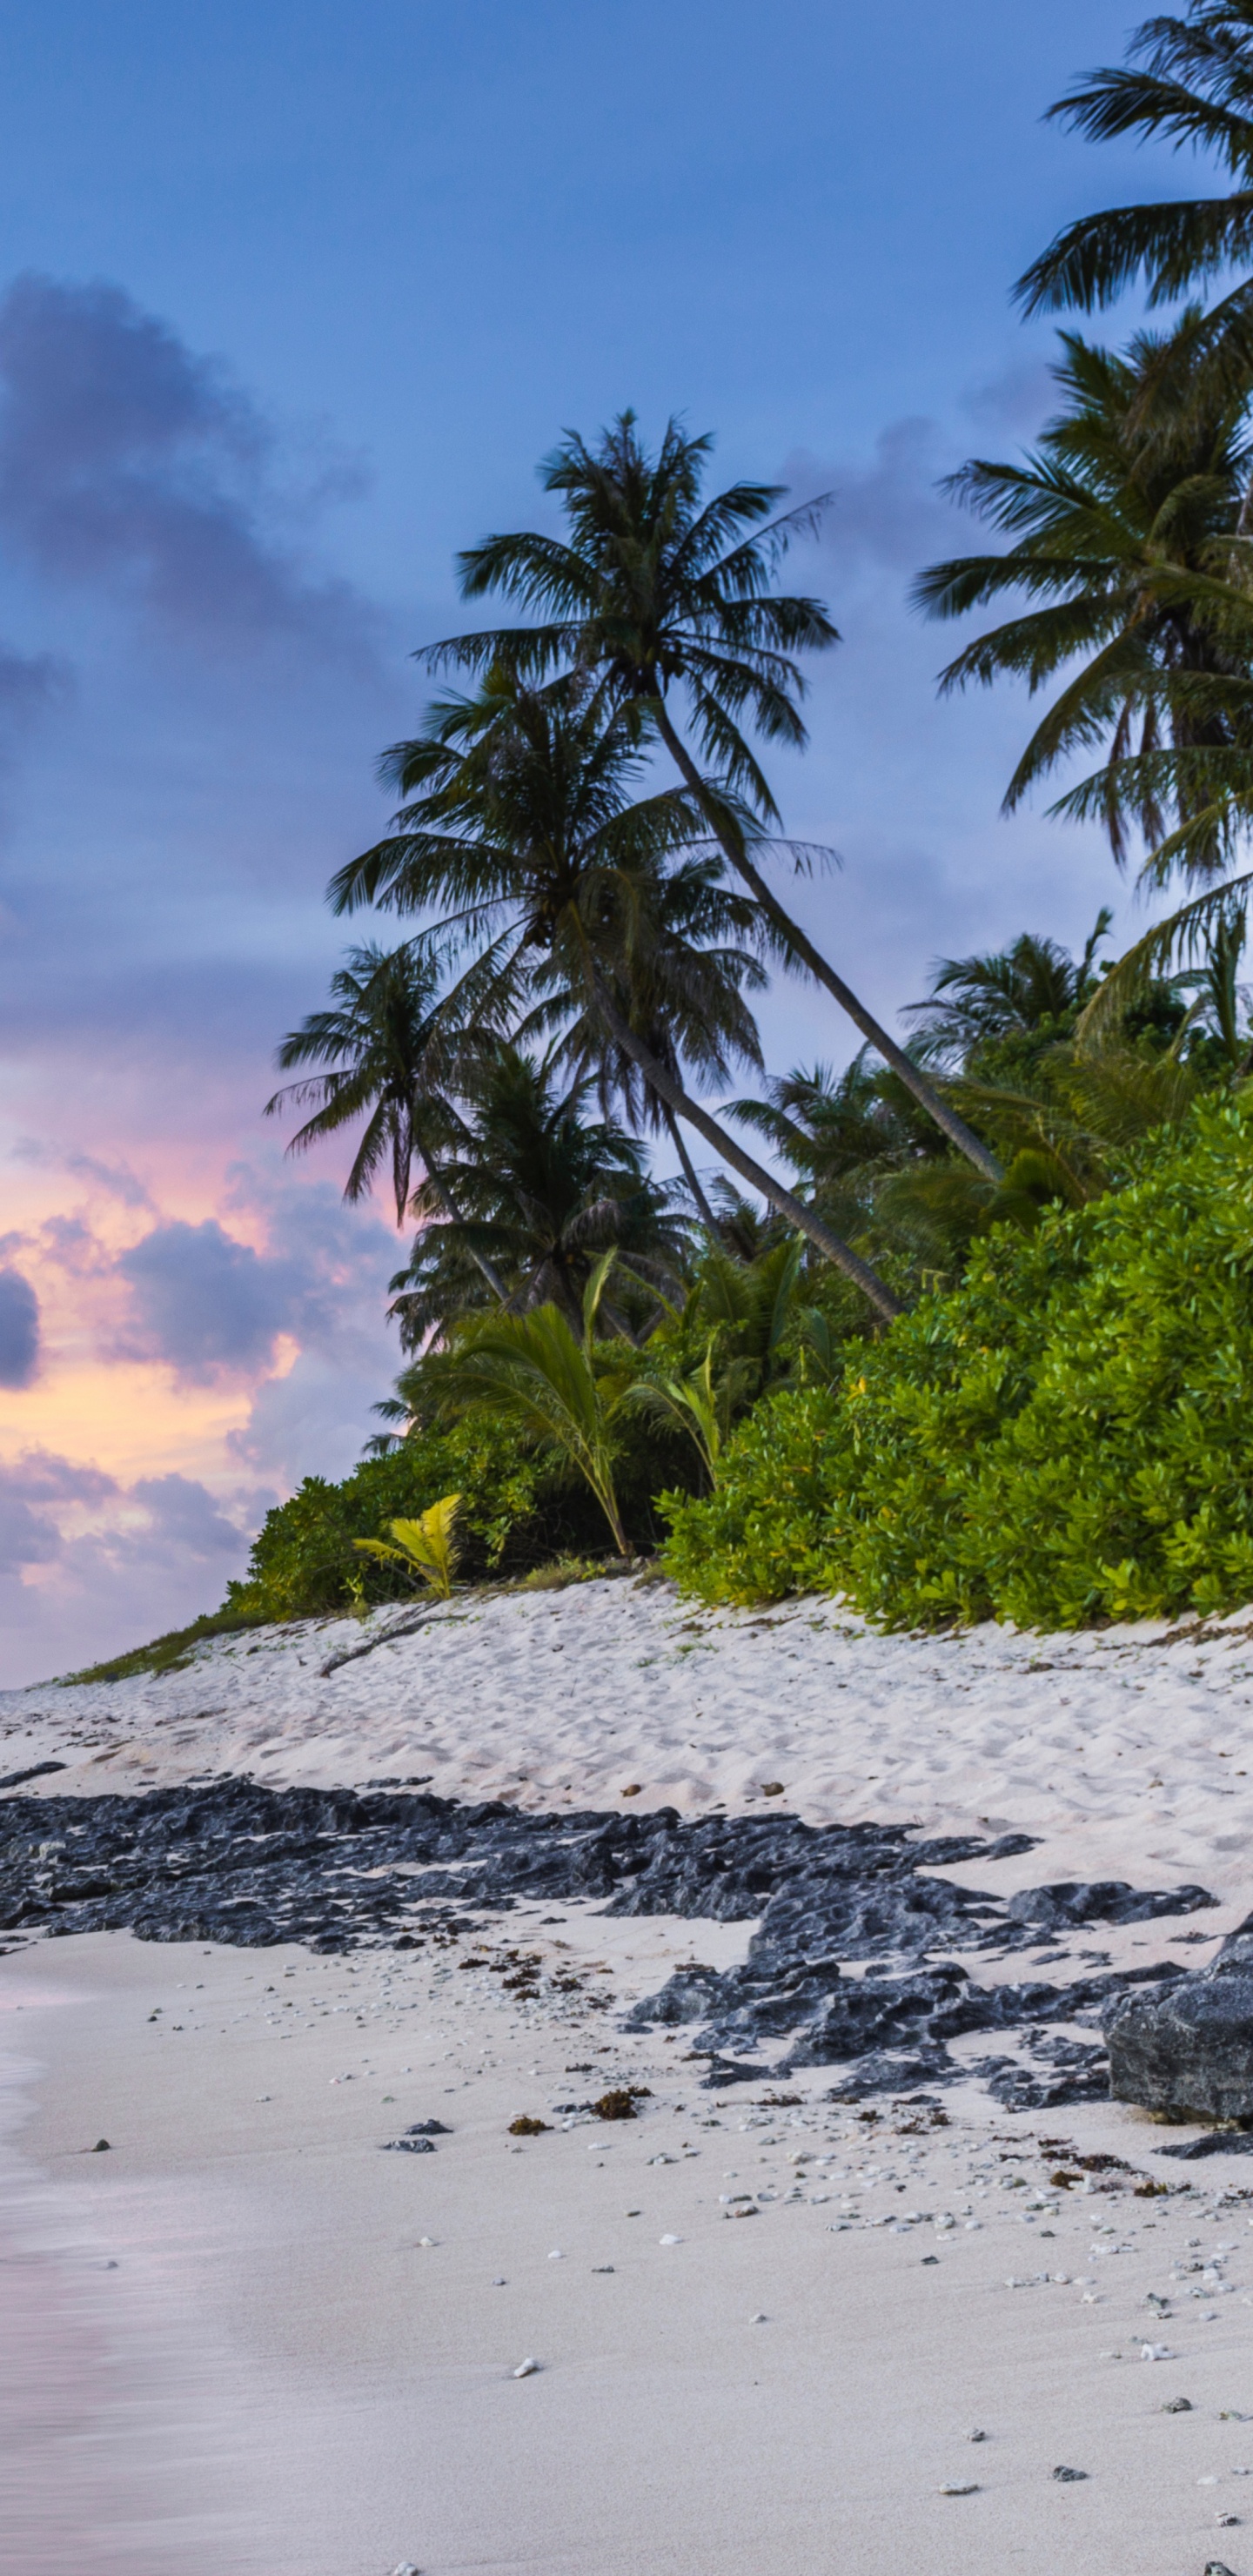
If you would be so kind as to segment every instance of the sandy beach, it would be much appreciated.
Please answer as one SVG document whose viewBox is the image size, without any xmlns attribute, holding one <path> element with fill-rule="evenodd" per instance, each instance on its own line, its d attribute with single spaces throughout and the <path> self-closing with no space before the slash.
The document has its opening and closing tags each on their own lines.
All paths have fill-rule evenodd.
<svg viewBox="0 0 1253 2576">
<path fill-rule="evenodd" d="M 602 1903 L 531 1904 L 421 1951 L 144 1942 L 123 1931 L 13 1942 L 0 1964 L 7 2118 L 2 2213 L 6 2576 L 115 2565 L 139 2576 L 471 2576 L 699 2576 L 869 2576 L 887 2563 L 1041 2576 L 1178 2576 L 1253 2563 L 1253 2165 L 1235 2152 L 1183 2164 L 1161 2151 L 1195 2136 L 1102 2101 L 1008 2115 L 973 2075 L 935 2092 L 834 2101 L 838 2066 L 719 2088 L 680 2032 L 622 2024 L 684 1962 L 725 1970 L 744 1958 L 753 1923 L 606 1915 Z M 552 1808 L 759 1812 L 1039 1835 L 1030 1853 L 946 1873 L 1003 1894 L 1065 1875 L 1205 1885 L 1220 1903 L 1195 1917 L 1099 1927 L 1100 1955 L 1123 1967 L 1169 1957 L 1195 1967 L 1247 1910 L 1249 1623 L 1178 1635 L 875 1637 L 829 1604 L 694 1620 L 664 1587 L 609 1583 L 453 1605 L 410 1635 L 361 1654 L 399 1614 L 222 1640 L 166 1678 L 5 1695 L 2 1770 L 65 1764 L 7 1793 L 23 1802 L 243 1774 L 277 1785 L 419 1779 L 441 1795 Z M 634 2119 L 597 2118 L 594 2101 L 632 2087 Z M 441 2126 L 417 2151 L 384 2151 L 424 2121 Z M 499 1969 L 521 1954 L 533 1965 L 511 1991 Z"/>
</svg>

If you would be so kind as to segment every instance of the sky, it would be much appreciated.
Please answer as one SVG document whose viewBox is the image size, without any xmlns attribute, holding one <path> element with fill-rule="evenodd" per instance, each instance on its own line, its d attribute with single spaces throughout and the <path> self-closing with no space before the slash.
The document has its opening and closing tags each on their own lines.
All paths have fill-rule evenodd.
<svg viewBox="0 0 1253 2576">
<path fill-rule="evenodd" d="M 327 877 L 386 821 L 374 763 L 423 706 L 411 651 L 464 623 L 451 558 L 491 528 L 552 523 L 534 465 L 568 426 L 589 433 L 629 403 L 653 437 L 671 412 L 718 436 L 716 470 L 835 494 L 822 536 L 791 558 L 795 584 L 826 596 L 844 641 L 812 674 L 809 752 L 771 760 L 788 830 L 834 848 L 841 865 L 787 890 L 812 931 L 884 1016 L 924 991 L 931 961 L 1041 929 L 1080 945 L 1102 901 L 1137 919 L 1100 842 L 1035 810 L 999 814 L 1028 714 L 1016 691 L 939 702 L 934 675 L 956 640 L 910 613 L 910 577 L 966 538 L 937 481 L 969 454 L 1014 455 L 1049 413 L 1053 328 L 1017 318 L 1011 282 L 1059 226 L 1090 207 L 1193 185 L 1187 163 L 1071 138 L 1041 116 L 1078 70 L 1120 57 L 1132 13 L 1101 0 L 925 7 L 922 0 L 638 0 L 630 11 L 566 0 L 217 3 L 0 6 L 7 77 L 0 98 L 0 1684 L 19 1684 L 117 1652 L 217 1604 L 265 1510 L 307 1474 L 343 1475 L 359 1454 L 398 1360 L 384 1306 L 399 1243 L 385 1200 L 345 1208 L 342 1155 L 288 1159 L 281 1125 L 265 1116 L 277 1039 L 322 1000 L 345 939 L 321 901 Z M 857 1040 L 822 997 L 790 985 L 760 1015 L 768 1064 L 846 1060 Z M 1121 337 L 1129 309 L 1092 326 Z"/>
</svg>

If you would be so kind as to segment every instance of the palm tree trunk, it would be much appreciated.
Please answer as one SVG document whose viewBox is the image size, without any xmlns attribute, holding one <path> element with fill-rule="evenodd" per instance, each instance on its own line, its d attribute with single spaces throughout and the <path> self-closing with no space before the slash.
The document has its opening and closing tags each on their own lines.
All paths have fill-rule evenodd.
<svg viewBox="0 0 1253 2576">
<path fill-rule="evenodd" d="M 903 1311 L 899 1301 L 869 1266 L 807 1207 L 753 1159 L 720 1124 L 684 1092 L 679 1082 L 653 1057 L 617 1008 L 597 968 L 589 962 L 589 975 L 596 1006 L 617 1045 L 638 1065 L 647 1082 L 674 1113 L 696 1129 L 731 1168 L 735 1170 L 822 1253 L 856 1283 L 886 1321 L 891 1321 Z"/>
<path fill-rule="evenodd" d="M 465 1222 L 449 1189 L 429 1155 L 424 1153 L 423 1158 L 431 1186 L 449 1218 L 456 1225 L 464 1227 Z M 503 1307 L 507 1301 L 507 1292 L 499 1275 L 488 1258 L 467 1245 L 470 1255 L 490 1289 Z"/>
<path fill-rule="evenodd" d="M 662 1103 L 665 1123 L 680 1162 L 687 1185 L 703 1222 L 712 1235 L 717 1235 L 716 1220 L 709 1202 L 703 1190 L 685 1144 L 679 1122 L 668 1103 Z"/>
<path fill-rule="evenodd" d="M 763 910 L 794 953 L 827 990 L 955 1146 L 986 1177 L 997 1182 L 1004 1176 L 998 1160 L 940 1095 L 900 1045 L 880 1025 L 787 912 L 729 829 L 715 802 L 707 796 L 700 774 L 659 697 L 654 703 L 662 739 L 692 792 L 699 799 L 727 860 L 747 884 Z"/>
</svg>

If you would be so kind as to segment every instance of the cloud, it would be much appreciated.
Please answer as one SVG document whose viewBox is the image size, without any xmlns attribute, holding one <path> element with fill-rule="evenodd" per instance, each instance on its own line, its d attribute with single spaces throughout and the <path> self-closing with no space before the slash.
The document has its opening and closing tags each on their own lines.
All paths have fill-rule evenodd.
<svg viewBox="0 0 1253 2576">
<path fill-rule="evenodd" d="M 0 761 L 7 765 L 46 708 L 67 694 L 71 681 L 68 666 L 61 657 L 50 653 L 28 655 L 0 641 Z"/>
<path fill-rule="evenodd" d="M 277 1336 L 288 1324 L 299 1301 L 299 1283 L 288 1263 L 269 1259 L 227 1233 L 215 1218 L 194 1225 L 179 1220 L 157 1227 L 117 1260 L 117 1272 L 133 1291 L 133 1321 L 123 1340 L 125 1356 L 167 1362 L 180 1376 L 201 1384 L 225 1372 L 263 1368 L 269 1362 Z"/>
<path fill-rule="evenodd" d="M 41 1449 L 24 1451 L 17 1460 L 0 1466 L 0 1493 L 38 1505 L 75 1503 L 93 1505 L 120 1492 L 115 1478 L 91 1464 L 72 1461 L 58 1454 Z"/>
<path fill-rule="evenodd" d="M 249 1535 L 273 1496 L 253 1490 L 235 1495 L 226 1507 L 200 1482 L 173 1471 L 124 1486 L 99 1469 L 38 1449 L 0 1467 L 0 1654 L 8 1687 L 100 1659 L 185 1622 L 220 1599 L 228 1579 L 244 1571 Z"/>
<path fill-rule="evenodd" d="M 153 1203 L 146 1185 L 125 1165 L 110 1165 L 84 1152 L 65 1156 L 65 1168 L 74 1176 L 88 1181 L 129 1208 L 150 1208 Z"/>
<path fill-rule="evenodd" d="M 47 580 L 122 596 L 164 633 L 238 649 L 288 629 L 361 648 L 371 624 L 365 605 L 346 583 L 311 581 L 283 533 L 284 508 L 269 479 L 275 441 L 267 423 L 216 361 L 193 353 L 171 328 L 110 283 L 75 284 L 27 273 L 0 300 L 0 536 L 27 567 Z M 336 478 L 323 474 L 319 499 Z"/>
<path fill-rule="evenodd" d="M 118 1491 L 114 1480 L 95 1468 L 81 1466 L 47 1451 L 37 1450 L 27 1452 L 14 1463 L 0 1467 L 0 1576 L 19 1574 L 24 1567 L 51 1564 L 62 1554 L 63 1541 L 50 1505 L 78 1503 L 94 1504 Z"/>
<path fill-rule="evenodd" d="M 39 1305 L 35 1292 L 25 1277 L 14 1268 L 0 1269 L 0 1386 L 13 1389 L 27 1388 L 36 1376 L 39 1357 Z"/>
<path fill-rule="evenodd" d="M 130 1490 L 132 1498 L 147 1510 L 152 1534 L 171 1547 L 188 1551 L 202 1561 L 225 1555 L 234 1560 L 240 1552 L 241 1528 L 222 1512 L 203 1484 L 171 1471 L 161 1477 L 137 1480 Z"/>
<path fill-rule="evenodd" d="M 962 409 L 980 428 L 990 428 L 1005 436 L 1035 438 L 1045 417 L 1058 406 L 1058 390 L 1055 369 L 1041 358 L 1016 361 L 969 388 L 963 398 Z"/>
<path fill-rule="evenodd" d="M 394 1238 L 378 1220 L 346 1207 L 335 1189 L 237 1165 L 229 1176 L 226 1206 L 264 1224 L 268 1244 L 263 1252 L 228 1231 L 218 1219 L 162 1222 L 115 1260 L 113 1271 L 129 1292 L 130 1311 L 111 1355 L 166 1364 L 187 1382 L 204 1384 L 229 1375 L 259 1375 L 270 1368 L 279 1335 L 292 1335 L 302 1347 L 358 1374 L 389 1369 L 382 1322 L 388 1280 L 398 1260 Z"/>
<path fill-rule="evenodd" d="M 829 492 L 834 496 L 817 543 L 830 578 L 883 571 L 914 573 L 924 561 L 952 547 L 953 508 L 936 487 L 954 460 L 946 454 L 936 422 L 916 416 L 892 423 L 879 434 L 870 464 L 824 463 L 808 451 L 795 451 L 784 464 L 781 477 L 797 501 L 809 493 Z"/>
</svg>

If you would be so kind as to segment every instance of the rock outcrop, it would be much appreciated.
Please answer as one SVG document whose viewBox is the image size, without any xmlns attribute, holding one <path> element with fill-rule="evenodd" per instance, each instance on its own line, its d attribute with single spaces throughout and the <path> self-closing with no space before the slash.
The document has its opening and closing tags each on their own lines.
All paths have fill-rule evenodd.
<svg viewBox="0 0 1253 2576">
<path fill-rule="evenodd" d="M 1113 2097 L 1165 2115 L 1253 2122 L 1253 1920 L 1252 1916 L 1225 1942 L 1211 1966 L 1155 1992 L 1126 1992 L 1114 1998 L 1103 2017 Z"/>
</svg>

